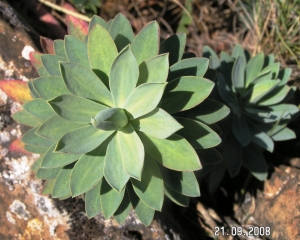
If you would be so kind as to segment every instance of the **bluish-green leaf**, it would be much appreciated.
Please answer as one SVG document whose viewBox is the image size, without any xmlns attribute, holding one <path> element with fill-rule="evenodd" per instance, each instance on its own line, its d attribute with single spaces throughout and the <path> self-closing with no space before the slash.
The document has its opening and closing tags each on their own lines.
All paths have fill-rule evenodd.
<svg viewBox="0 0 300 240">
<path fill-rule="evenodd" d="M 104 178 L 101 183 L 100 198 L 101 206 L 103 213 L 104 217 L 107 219 L 111 217 L 116 211 L 120 205 L 124 196 L 125 190 L 125 188 L 119 193 L 108 184 Z"/>
<path fill-rule="evenodd" d="M 221 64 L 219 59 L 217 55 L 213 50 L 213 49 L 208 46 L 204 46 L 202 52 L 202 56 L 209 59 L 209 68 L 215 69 L 216 70 L 220 68 Z"/>
<path fill-rule="evenodd" d="M 154 110 L 147 114 L 142 117 L 141 117 L 130 122 L 133 127 L 138 130 L 144 132 L 148 135 L 150 135 L 157 138 L 163 139 L 168 137 L 180 129 L 184 127 L 178 123 L 173 117 L 163 110 L 159 108 L 155 108 Z"/>
<path fill-rule="evenodd" d="M 267 178 L 268 172 L 267 166 L 264 158 L 261 152 L 255 145 L 251 144 L 243 149 L 243 161 L 244 163 L 251 172 L 258 180 L 263 181 Z"/>
<path fill-rule="evenodd" d="M 164 92 L 165 86 L 166 88 L 166 83 L 146 83 L 141 85 L 134 89 L 128 97 L 124 105 L 124 109 L 128 111 L 130 115 L 129 120 L 131 119 L 135 119 L 145 115 L 149 113 L 155 109 L 160 101 Z"/>
<path fill-rule="evenodd" d="M 284 141 L 292 139 L 296 139 L 296 135 L 295 132 L 288 128 L 285 128 L 283 129 L 275 134 L 274 134 L 270 137 L 275 141 Z"/>
<path fill-rule="evenodd" d="M 65 42 L 65 49 L 69 62 L 78 63 L 88 68 L 90 68 L 90 64 L 88 56 L 87 48 L 87 44 L 76 38 L 72 36 L 66 35 L 64 40 Z"/>
<path fill-rule="evenodd" d="M 249 131 L 248 126 L 245 115 L 243 115 L 240 117 L 234 114 L 233 116 L 232 125 L 232 129 L 235 136 L 240 143 L 243 147 L 248 145 L 250 143 L 251 139 Z"/>
<path fill-rule="evenodd" d="M 91 31 L 95 25 L 100 25 L 108 31 L 109 30 L 109 26 L 104 19 L 99 16 L 95 15 L 94 15 L 91 20 L 89 24 L 89 32 L 91 32 Z"/>
<path fill-rule="evenodd" d="M 47 120 L 37 129 L 36 134 L 50 139 L 55 141 L 60 139 L 64 134 L 68 132 L 84 126 L 85 126 L 85 124 L 81 124 L 69 121 L 64 119 L 57 115 L 55 115 Z"/>
<path fill-rule="evenodd" d="M 161 211 L 162 206 L 164 198 L 163 186 L 163 182 L 161 174 L 156 162 L 152 157 L 147 154 L 146 154 L 144 162 L 144 169 L 143 171 L 141 180 L 131 179 L 132 184 L 135 192 L 144 203 L 150 207 L 156 210 Z"/>
<path fill-rule="evenodd" d="M 44 54 L 46 55 L 42 55 L 41 58 L 43 65 L 47 71 L 51 76 L 58 76 L 62 75 L 60 73 L 59 62 L 67 61 L 65 60 L 67 59 L 57 56 L 58 55 Z"/>
<path fill-rule="evenodd" d="M 69 91 L 74 94 L 89 99 L 93 100 L 98 101 L 103 104 L 112 107 L 113 105 L 113 100 L 111 94 L 107 88 L 103 83 L 91 69 L 84 66 L 80 64 L 73 63 L 67 62 L 69 63 L 61 63 L 61 68 L 62 76 Z"/>
<path fill-rule="evenodd" d="M 274 147 L 274 143 L 272 139 L 264 132 L 261 130 L 256 126 L 252 123 L 249 124 L 249 129 L 251 134 L 251 138 L 252 142 L 253 142 L 265 149 L 269 151 L 269 152 L 273 152 Z"/>
<path fill-rule="evenodd" d="M 42 194 L 45 195 L 50 195 L 52 192 L 55 181 L 55 179 L 50 179 L 46 180 L 46 181 L 43 186 Z"/>
<path fill-rule="evenodd" d="M 63 95 L 55 98 L 49 101 L 50 104 L 56 113 L 61 117 L 65 119 L 73 122 L 82 123 L 90 123 L 91 121 L 91 117 L 93 117 L 99 112 L 108 108 L 105 106 L 100 104 L 82 97 L 73 95 Z"/>
<path fill-rule="evenodd" d="M 26 111 L 24 109 L 13 114 L 12 117 L 13 119 L 21 124 L 32 127 L 36 127 L 42 124 L 42 121 L 29 113 Z"/>
<path fill-rule="evenodd" d="M 33 84 L 33 81 L 31 80 L 27 82 L 28 86 L 30 90 L 30 96 L 31 94 L 32 98 L 36 99 L 34 98 L 40 98 L 40 96 L 36 90 Z"/>
<path fill-rule="evenodd" d="M 135 212 L 140 220 L 144 225 L 149 226 L 152 221 L 154 216 L 155 210 L 149 207 L 137 196 L 132 187 L 131 184 L 128 184 L 127 187 L 127 192 L 129 196 L 131 203 L 135 211 Z"/>
<path fill-rule="evenodd" d="M 164 184 L 181 194 L 187 196 L 195 197 L 199 197 L 200 196 L 200 192 L 199 185 L 194 173 L 192 172 L 184 172 L 171 170 L 166 168 L 159 164 L 158 164 L 160 172 L 161 172 Z"/>
<path fill-rule="evenodd" d="M 70 178 L 72 170 L 74 165 L 72 164 L 69 165 L 64 167 L 63 167 L 57 177 L 52 190 L 52 197 L 54 198 L 63 197 L 68 195 L 69 197 L 70 193 Z"/>
<path fill-rule="evenodd" d="M 23 142 L 26 144 L 41 147 L 50 147 L 54 142 L 46 138 L 40 136 L 36 134 L 35 133 L 37 129 L 38 128 L 33 128 L 29 130 L 23 135 L 23 136 L 21 140 Z"/>
<path fill-rule="evenodd" d="M 220 56 L 221 66 L 221 72 L 227 84 L 231 87 L 232 85 L 232 81 L 231 79 L 233 66 L 234 64 L 234 60 L 229 54 L 225 52 L 221 52 Z"/>
<path fill-rule="evenodd" d="M 291 89 L 288 85 L 280 87 L 278 84 L 277 88 L 270 92 L 266 95 L 260 100 L 259 99 L 258 105 L 261 106 L 270 106 L 278 103 L 284 100 L 287 95 Z"/>
<path fill-rule="evenodd" d="M 203 123 L 191 119 L 185 118 L 176 117 L 175 119 L 184 127 L 176 133 L 183 137 L 196 149 L 202 149 L 214 147 L 220 144 L 221 143 L 221 139 L 218 134 L 209 127 Z"/>
<path fill-rule="evenodd" d="M 139 72 L 137 63 L 133 53 L 129 45 L 120 53 L 114 61 L 111 69 L 109 81 L 110 88 L 114 101 L 115 107 L 123 107 L 127 98 L 134 89 L 137 83 Z"/>
<path fill-rule="evenodd" d="M 161 83 L 166 82 L 169 70 L 168 55 L 169 54 L 163 54 L 150 58 L 143 62 L 139 65 L 139 76 L 137 86 L 144 83 Z M 159 66 L 159 68 L 156 67 Z"/>
<path fill-rule="evenodd" d="M 240 44 L 236 44 L 232 52 L 231 56 L 236 59 L 239 57 L 245 58 L 243 59 L 246 61 L 245 51 L 241 45 Z"/>
<path fill-rule="evenodd" d="M 262 52 L 258 54 L 255 57 L 251 58 L 247 64 L 246 69 L 245 87 L 247 88 L 250 84 L 258 75 L 262 69 L 264 61 L 264 53 Z"/>
<path fill-rule="evenodd" d="M 126 126 L 121 130 L 117 132 L 117 143 L 118 143 L 122 159 L 124 169 L 130 176 L 139 180 L 141 179 L 142 170 L 144 165 L 144 155 L 145 157 L 144 147 L 142 142 L 139 137 L 130 124 Z"/>
<path fill-rule="evenodd" d="M 291 68 L 284 68 L 286 69 L 281 69 L 279 72 L 278 77 L 281 81 L 278 86 L 282 86 L 286 85 L 290 77 L 292 70 Z"/>
<path fill-rule="evenodd" d="M 41 97 L 45 100 L 49 100 L 54 98 L 55 97 L 66 94 L 70 94 L 70 93 L 65 84 L 62 78 L 62 77 L 48 76 L 46 76 L 38 78 L 32 82 L 36 90 Z"/>
<path fill-rule="evenodd" d="M 156 21 L 152 21 L 142 28 L 136 36 L 133 41 L 131 45 L 132 50 L 134 54 L 138 64 L 139 65 L 144 61 L 149 58 L 153 57 L 157 55 L 159 50 L 159 26 L 157 22 Z"/>
<path fill-rule="evenodd" d="M 100 191 L 101 182 L 98 183 L 98 184 L 93 187 L 93 188 L 86 192 L 85 197 L 85 210 L 87 214 L 88 218 L 92 218 L 99 214 L 102 210 L 101 208 Z"/>
<path fill-rule="evenodd" d="M 56 114 L 55 113 L 51 107 L 45 100 L 41 99 L 35 99 L 23 105 L 23 108 L 28 112 L 34 116 L 44 121 L 49 118 Z"/>
<path fill-rule="evenodd" d="M 91 120 L 93 126 L 99 129 L 104 130 L 110 131 L 111 130 L 117 130 L 121 129 L 128 124 L 128 118 L 124 110 L 120 108 L 109 108 L 100 112 L 94 117 Z"/>
<path fill-rule="evenodd" d="M 36 173 L 36 177 L 40 179 L 46 180 L 49 179 L 55 179 L 58 175 L 60 172 L 62 168 L 50 168 L 52 169 L 39 168 Z"/>
<path fill-rule="evenodd" d="M 167 197 L 175 203 L 181 206 L 186 207 L 189 205 L 189 197 L 181 194 L 178 192 L 174 190 L 167 185 L 165 183 L 164 187 L 165 193 Z"/>
<path fill-rule="evenodd" d="M 204 169 L 205 165 L 211 165 L 219 163 L 222 159 L 223 159 L 221 154 L 214 148 L 209 148 L 211 149 L 196 149 L 196 151 L 200 159 L 201 163 L 203 166 Z"/>
<path fill-rule="evenodd" d="M 104 131 L 97 129 L 90 125 L 88 125 L 83 127 L 69 132 L 64 135 L 58 142 L 55 151 L 67 153 L 78 154 L 84 154 L 93 150 L 97 147 L 109 137 L 113 132 L 114 131 Z"/>
<path fill-rule="evenodd" d="M 277 63 L 273 63 L 269 65 L 262 69 L 261 73 L 264 73 L 270 71 L 272 75 L 271 74 L 271 79 L 276 79 L 278 75 L 280 66 L 280 64 L 278 61 Z"/>
<path fill-rule="evenodd" d="M 169 62 L 170 66 L 171 66 L 180 60 L 181 60 L 185 48 L 186 42 L 186 35 L 183 33 L 178 33 L 171 36 L 162 42 L 161 42 L 160 46 L 160 50 L 159 52 L 160 54 L 169 52 Z"/>
<path fill-rule="evenodd" d="M 110 27 L 109 32 L 116 45 L 119 52 L 125 47 L 132 42 L 134 38 L 134 34 L 130 23 L 126 17 L 122 14 L 119 13 L 113 20 L 113 21 Z"/>
<path fill-rule="evenodd" d="M 48 148 L 46 147 L 41 147 L 30 145 L 25 144 L 24 149 L 30 152 L 34 153 L 43 154 L 47 152 Z"/>
<path fill-rule="evenodd" d="M 62 167 L 74 162 L 80 158 L 81 154 L 67 154 L 54 152 L 56 145 L 56 143 L 54 143 L 48 150 L 44 156 L 41 164 L 41 168 L 53 168 Z"/>
<path fill-rule="evenodd" d="M 99 25 L 95 25 L 90 31 L 88 42 L 88 53 L 91 66 L 93 70 L 105 85 L 109 88 L 109 75 L 112 63 L 118 54 L 118 52 L 114 42 L 107 30 L 103 27 Z"/>
<path fill-rule="evenodd" d="M 98 183 L 102 179 L 103 175 L 104 161 L 108 142 L 106 139 L 102 144 L 92 151 L 81 156 L 79 160 L 76 163 L 73 169 L 70 180 L 70 186 L 71 192 L 73 197 L 84 193 L 88 191 Z M 100 196 L 100 191 L 99 194 Z"/>
<path fill-rule="evenodd" d="M 64 40 L 58 39 L 60 40 L 55 40 L 54 43 L 54 49 L 55 55 L 56 55 L 65 59 L 67 59 L 67 56 L 65 50 L 65 45 Z"/>
<path fill-rule="evenodd" d="M 43 156 L 41 156 L 31 165 L 30 169 L 35 173 L 37 172 L 40 167 L 42 160 Z"/>
<path fill-rule="evenodd" d="M 130 177 L 124 168 L 122 158 L 120 147 L 118 143 L 117 137 L 115 134 L 111 139 L 108 145 L 105 158 L 104 169 L 104 175 L 106 179 L 110 186 L 117 190 L 119 192 L 121 191 L 126 184 Z"/>
<path fill-rule="evenodd" d="M 137 131 L 137 132 L 143 143 L 145 148 L 145 151 L 159 162 L 164 166 L 171 169 L 181 171 L 193 171 L 201 169 L 201 165 L 198 157 L 195 151 L 189 143 L 182 137 L 178 135 L 174 134 L 166 139 L 158 139 L 147 135 L 142 132 Z"/>
<path fill-rule="evenodd" d="M 167 84 L 164 94 L 160 103 L 159 107 L 165 110 L 169 113 L 175 113 L 181 111 L 187 110 L 196 106 L 202 102 L 208 97 L 212 90 L 214 86 L 213 82 L 207 79 L 201 77 L 197 77 L 187 76 L 188 77 L 183 77 L 173 80 Z"/>
<path fill-rule="evenodd" d="M 187 76 L 192 76 L 203 77 L 206 72 L 208 68 L 209 62 L 209 60 L 205 58 L 190 58 L 188 59 L 182 60 L 176 63 L 170 67 L 170 72 L 168 76 L 168 81 L 170 81 L 180 77 Z"/>
<path fill-rule="evenodd" d="M 234 89 L 238 92 L 242 92 L 244 88 L 245 84 L 245 74 L 246 62 L 245 58 L 241 57 L 238 57 L 235 62 L 233 66 L 232 73 L 232 82 Z"/>
<path fill-rule="evenodd" d="M 127 191 L 125 191 L 123 199 L 119 207 L 115 213 L 114 212 L 114 217 L 116 221 L 120 224 L 122 224 L 126 219 L 132 207 Z"/>
</svg>

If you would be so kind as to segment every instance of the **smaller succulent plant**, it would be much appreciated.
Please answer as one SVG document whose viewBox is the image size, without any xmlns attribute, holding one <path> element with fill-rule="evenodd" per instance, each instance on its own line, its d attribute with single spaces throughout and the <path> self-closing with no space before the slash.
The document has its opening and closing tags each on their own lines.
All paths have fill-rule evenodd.
<svg viewBox="0 0 300 240">
<path fill-rule="evenodd" d="M 122 14 L 118 14 L 112 21 L 106 22 L 98 16 L 93 17 L 88 29 L 82 28 L 77 33 L 75 24 L 71 25 L 70 34 L 63 40 L 55 40 L 52 46 L 45 47 L 50 50 L 49 54 L 31 54 L 31 61 L 41 76 L 28 82 L 28 87 L 31 91 L 32 99 L 26 100 L 22 110 L 13 115 L 14 119 L 23 124 L 32 127 L 22 138 L 26 151 L 42 154 L 32 167 L 37 177 L 46 180 L 43 193 L 61 199 L 84 195 L 86 211 L 90 218 L 101 212 L 107 218 L 114 216 L 119 223 L 123 223 L 132 207 L 143 224 L 150 225 L 156 210 L 161 211 L 165 195 L 179 205 L 188 206 L 189 197 L 200 196 L 200 191 L 197 180 L 193 171 L 201 169 L 200 159 L 205 164 L 210 162 L 209 153 L 214 152 L 212 148 L 219 144 L 221 140 L 217 133 L 207 125 L 216 122 L 228 114 L 228 108 L 222 104 L 207 98 L 215 84 L 204 77 L 208 66 L 208 59 L 196 57 L 191 53 L 183 54 L 186 38 L 184 34 L 175 34 L 159 43 L 159 25 L 155 22 L 148 23 L 135 37 L 129 22 Z M 189 119 L 189 110 L 194 108 L 197 113 L 193 119 Z M 52 41 L 44 41 L 46 45 L 52 45 Z M 179 113 L 186 112 L 185 116 Z"/>
<path fill-rule="evenodd" d="M 220 58 L 217 55 L 211 48 L 207 46 L 203 48 L 203 56 L 210 58 L 210 68 L 217 70 L 216 88 L 213 94 L 213 98 L 217 99 L 231 108 L 231 114 L 220 125 L 223 132 L 222 138 L 223 140 L 222 149 L 224 161 L 217 166 L 215 170 L 221 176 L 227 168 L 232 178 L 239 173 L 241 165 L 248 168 L 257 179 L 264 180 L 267 175 L 267 166 L 261 151 L 262 148 L 272 153 L 274 146 L 274 141 L 282 141 L 295 138 L 295 134 L 291 129 L 287 127 L 288 123 L 299 110 L 297 106 L 287 103 L 295 91 L 295 87 L 289 87 L 287 83 L 292 70 L 288 68 L 280 70 L 280 64 L 274 61 L 274 55 L 263 56 L 265 54 L 260 53 L 253 57 L 238 44 L 233 50 L 231 55 L 221 51 Z M 216 175 L 212 172 L 212 176 Z"/>
</svg>

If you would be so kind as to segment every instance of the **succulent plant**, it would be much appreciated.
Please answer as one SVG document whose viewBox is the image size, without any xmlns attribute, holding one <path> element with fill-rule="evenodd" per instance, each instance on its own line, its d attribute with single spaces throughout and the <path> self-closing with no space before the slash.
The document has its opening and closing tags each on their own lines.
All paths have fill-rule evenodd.
<svg viewBox="0 0 300 240">
<path fill-rule="evenodd" d="M 32 127 L 21 139 L 27 151 L 41 154 L 40 158 L 35 162 L 32 168 L 38 178 L 46 180 L 43 193 L 61 199 L 84 195 L 86 214 L 91 218 L 101 212 L 107 218 L 114 216 L 119 223 L 123 223 L 132 207 L 141 221 L 149 226 L 156 210 L 161 211 L 165 195 L 178 205 L 187 206 L 190 197 L 200 196 L 200 190 L 194 172 L 202 168 L 197 152 L 204 164 L 210 164 L 209 153 L 217 154 L 212 149 L 222 141 L 217 133 L 204 123 L 212 124 L 228 114 L 228 108 L 215 101 L 206 99 L 214 87 L 214 83 L 203 77 L 208 67 L 208 59 L 195 57 L 191 52 L 184 54 L 185 34 L 174 34 L 159 44 L 159 27 L 155 21 L 148 24 L 134 37 L 129 21 L 120 13 L 113 20 L 106 22 L 99 17 L 94 16 L 89 26 L 89 34 L 84 38 L 73 29 L 74 34 L 65 36 L 64 40 L 54 40 L 54 54 L 32 54 L 32 62 L 38 71 L 40 77 L 28 82 L 33 99 L 23 105 L 23 109 L 12 116 L 15 120 L 25 125 Z M 189 112 L 194 107 L 198 113 L 192 119 L 188 118 Z M 186 112 L 185 116 L 180 115 L 182 111 Z"/>
<path fill-rule="evenodd" d="M 290 87 L 286 84 L 291 74 L 291 69 L 287 68 L 280 70 L 280 64 L 274 62 L 274 55 L 265 56 L 262 52 L 253 57 L 238 44 L 233 50 L 231 56 L 225 52 L 221 52 L 219 59 L 216 53 L 209 47 L 205 46 L 203 49 L 203 56 L 210 58 L 210 68 L 217 71 L 217 80 L 216 88 L 213 94 L 213 98 L 217 99 L 230 107 L 232 113 L 222 122 L 220 126 L 223 132 L 222 138 L 223 160 L 218 166 L 215 166 L 215 171 L 210 174 L 216 177 L 216 171 L 221 178 L 227 168 L 231 177 L 235 176 L 239 173 L 241 166 L 248 168 L 254 176 L 260 180 L 264 180 L 267 176 L 267 167 L 266 162 L 262 154 L 262 149 L 272 152 L 274 148 L 274 141 L 282 141 L 295 138 L 295 134 L 291 129 L 287 127 L 288 123 L 299 110 L 297 106 L 287 103 L 295 91 L 295 87 Z"/>
</svg>

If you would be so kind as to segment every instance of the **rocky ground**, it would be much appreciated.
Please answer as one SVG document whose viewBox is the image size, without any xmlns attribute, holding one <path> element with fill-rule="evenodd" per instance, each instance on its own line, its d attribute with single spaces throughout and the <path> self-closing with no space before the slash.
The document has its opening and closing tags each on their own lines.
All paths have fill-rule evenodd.
<svg viewBox="0 0 300 240">
<path fill-rule="evenodd" d="M 300 238 L 300 169 L 300 160 L 279 154 L 275 156 L 287 164 L 273 167 L 269 179 L 263 183 L 256 184 L 250 192 L 239 194 L 228 191 L 225 186 L 213 194 L 205 194 L 205 186 L 202 195 L 199 199 L 192 199 L 189 208 L 177 207 L 167 202 L 162 213 L 157 213 L 153 222 L 149 227 L 144 227 L 132 212 L 129 218 L 120 227 L 113 219 L 105 220 L 101 214 L 93 219 L 88 219 L 84 211 L 84 204 L 81 198 L 68 199 L 63 201 L 55 200 L 40 194 L 42 187 L 42 181 L 38 180 L 30 170 L 32 163 L 37 159 L 37 155 L 12 152 L 8 150 L 10 143 L 21 136 L 27 129 L 14 122 L 10 116 L 20 108 L 19 104 L 10 99 L 0 90 L 0 217 L 0 239 L 7 240 L 54 240 L 127 239 L 171 239 L 175 240 L 184 239 L 214 239 L 214 234 L 217 227 L 225 226 L 228 236 L 219 236 L 219 239 L 265 239 L 292 240 Z M 6 1 L 0 0 L 0 80 L 7 80 L 16 79 L 25 81 L 38 76 L 30 63 L 28 53 L 33 49 L 37 49 L 39 37 Z M 230 231 L 234 226 L 239 226 L 248 231 L 250 226 L 269 226 L 271 230 L 271 237 L 232 237 Z M 293 147 L 300 146 L 297 140 Z"/>
</svg>

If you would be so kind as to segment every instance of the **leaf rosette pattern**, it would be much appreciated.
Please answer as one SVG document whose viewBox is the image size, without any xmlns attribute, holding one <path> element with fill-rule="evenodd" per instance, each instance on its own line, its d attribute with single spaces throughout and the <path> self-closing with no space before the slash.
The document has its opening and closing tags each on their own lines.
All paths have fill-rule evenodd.
<svg viewBox="0 0 300 240">
<path fill-rule="evenodd" d="M 274 54 L 265 56 L 262 52 L 250 58 L 249 52 L 245 50 L 238 44 L 233 50 L 231 55 L 221 51 L 220 57 L 208 46 L 203 47 L 203 56 L 210 59 L 210 68 L 214 69 L 217 73 L 216 88 L 212 95 L 216 99 L 229 106 L 231 110 L 231 114 L 225 119 L 219 123 L 221 127 L 224 131 L 222 136 L 223 160 L 209 175 L 214 176 L 217 172 L 220 177 L 211 184 L 216 187 L 227 169 L 232 178 L 239 173 L 241 166 L 248 168 L 253 175 L 260 180 L 266 179 L 267 175 L 267 165 L 262 154 L 262 149 L 272 152 L 274 148 L 274 141 L 282 141 L 292 139 L 296 137 L 294 132 L 287 126 L 288 122 L 295 118 L 299 110 L 297 106 L 287 103 L 293 95 L 296 89 L 287 85 L 291 73 L 291 69 L 287 68 L 280 70 L 280 64 L 275 62 Z"/>
<path fill-rule="evenodd" d="M 37 65 L 40 77 L 28 83 L 34 99 L 23 106 L 23 110 L 14 115 L 15 120 L 32 127 L 22 138 L 26 150 L 42 155 L 32 167 L 37 177 L 46 180 L 43 192 L 55 198 L 64 199 L 84 194 L 86 213 L 90 218 L 102 212 L 107 219 L 113 216 L 120 223 L 124 222 L 132 207 L 141 221 L 146 225 L 150 224 L 156 210 L 161 211 L 165 195 L 179 205 L 188 206 L 189 197 L 200 196 L 200 190 L 194 172 L 202 168 L 199 157 L 193 147 L 200 149 L 212 148 L 220 143 L 220 138 L 216 132 L 204 123 L 211 117 L 199 115 L 199 119 L 190 119 L 175 114 L 182 111 L 187 111 L 210 100 L 206 99 L 214 87 L 214 82 L 203 77 L 208 67 L 208 59 L 198 58 L 189 54 L 184 56 L 185 34 L 176 34 L 159 43 L 159 27 L 155 21 L 148 24 L 134 37 L 129 21 L 120 13 L 113 20 L 106 22 L 99 17 L 94 16 L 89 26 L 89 32 L 84 41 L 70 35 L 63 40 L 54 41 L 54 54 L 46 54 L 39 56 L 42 64 Z M 187 131 L 191 125 L 203 135 L 192 134 Z"/>
</svg>

